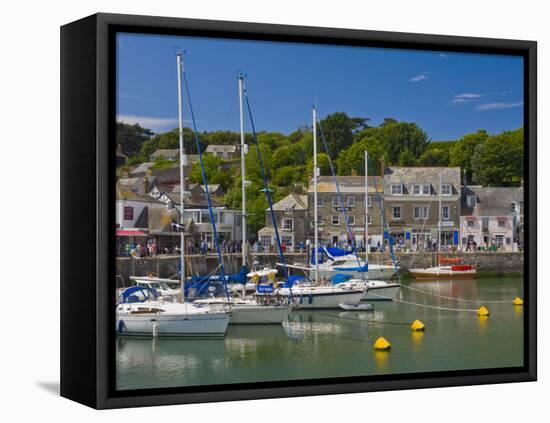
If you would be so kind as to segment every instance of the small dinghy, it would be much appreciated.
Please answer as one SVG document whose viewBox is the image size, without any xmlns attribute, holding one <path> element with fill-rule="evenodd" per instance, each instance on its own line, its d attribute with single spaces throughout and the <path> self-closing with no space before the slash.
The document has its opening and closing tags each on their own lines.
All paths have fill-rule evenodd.
<svg viewBox="0 0 550 423">
<path fill-rule="evenodd" d="M 339 307 L 345 310 L 350 311 L 370 311 L 374 310 L 374 306 L 371 304 L 364 303 L 354 304 L 346 303 L 344 302 L 339 304 Z"/>
</svg>

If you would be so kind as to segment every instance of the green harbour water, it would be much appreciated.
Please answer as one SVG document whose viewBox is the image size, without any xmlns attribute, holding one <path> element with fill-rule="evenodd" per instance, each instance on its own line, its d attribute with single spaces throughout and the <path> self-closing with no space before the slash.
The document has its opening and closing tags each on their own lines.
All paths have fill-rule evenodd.
<svg viewBox="0 0 550 423">
<path fill-rule="evenodd" d="M 399 295 L 400 302 L 374 302 L 374 311 L 356 312 L 332 310 L 294 311 L 285 325 L 271 325 L 229 326 L 226 337 L 218 339 L 186 339 L 117 337 L 116 342 L 116 385 L 119 390 L 173 387 L 305 379 L 393 374 L 523 366 L 524 309 L 511 303 L 517 295 L 523 299 L 523 278 L 493 278 L 473 280 L 443 281 L 406 281 L 404 285 L 437 295 L 428 295 L 403 287 Z M 381 335 L 393 345 L 390 351 L 375 351 L 372 344 Z M 417 318 L 425 324 L 425 332 L 412 332 L 409 326 Z M 490 310 L 490 317 L 479 317 L 475 311 L 483 304 Z M 456 301 L 437 296 L 476 300 L 476 302 Z"/>
</svg>

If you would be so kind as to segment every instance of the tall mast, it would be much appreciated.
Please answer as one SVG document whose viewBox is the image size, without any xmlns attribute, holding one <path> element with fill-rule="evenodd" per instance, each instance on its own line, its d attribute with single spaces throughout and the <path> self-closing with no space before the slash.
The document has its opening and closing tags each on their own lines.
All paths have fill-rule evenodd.
<svg viewBox="0 0 550 423">
<path fill-rule="evenodd" d="M 241 177 L 242 181 L 241 185 L 242 193 L 242 250 L 241 249 L 242 257 L 242 266 L 245 267 L 247 263 L 246 249 L 247 245 L 246 243 L 247 239 L 246 196 L 246 170 L 245 157 L 246 149 L 244 127 L 244 118 L 243 95 L 243 74 L 240 74 L 238 78 L 239 84 L 239 93 L 240 115 L 240 133 L 241 137 L 240 141 L 241 151 Z"/>
<path fill-rule="evenodd" d="M 318 207 L 317 184 L 318 173 L 317 160 L 317 150 L 316 115 L 316 110 L 313 106 L 313 172 L 314 194 L 314 240 L 315 262 L 315 283 L 318 284 L 319 263 L 318 258 L 319 251 L 318 244 Z"/>
<path fill-rule="evenodd" d="M 177 63 L 178 89 L 178 110 L 179 132 L 180 167 L 180 247 L 180 260 L 181 264 L 180 275 L 180 281 L 182 292 L 182 301 L 185 302 L 185 288 L 184 284 L 185 280 L 185 255 L 184 218 L 184 202 L 185 180 L 185 176 L 184 167 L 187 163 L 183 142 L 183 116 L 182 93 L 183 56 L 181 52 L 176 53 Z"/>
<path fill-rule="evenodd" d="M 365 257 L 367 263 L 368 261 L 368 252 L 369 254 L 368 247 L 368 153 L 365 149 L 364 155 L 365 159 L 365 249 L 366 253 Z"/>
<path fill-rule="evenodd" d="M 442 186 L 442 175 L 440 171 L 439 180 L 439 212 L 438 233 L 438 250 L 440 253 L 441 249 L 441 227 L 442 221 L 441 223 L 442 217 L 442 198 L 441 194 Z M 439 256 L 438 259 L 439 261 Z"/>
</svg>

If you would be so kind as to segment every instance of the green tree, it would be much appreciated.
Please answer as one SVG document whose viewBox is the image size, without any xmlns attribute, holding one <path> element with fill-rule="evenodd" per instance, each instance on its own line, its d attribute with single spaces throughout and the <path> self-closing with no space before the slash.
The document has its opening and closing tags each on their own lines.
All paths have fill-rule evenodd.
<svg viewBox="0 0 550 423">
<path fill-rule="evenodd" d="M 331 175 L 329 160 L 328 156 L 324 153 L 318 153 L 317 158 L 317 165 L 319 169 L 320 176 L 327 176 Z M 309 179 L 313 177 L 313 158 L 309 158 L 307 161 L 304 174 L 303 173 L 302 181 L 307 184 L 309 183 Z"/>
<path fill-rule="evenodd" d="M 491 137 L 484 142 L 477 145 L 471 159 L 472 175 L 473 181 L 479 184 L 491 186 L 513 185 L 519 183 L 523 175 L 524 145 L 524 139 L 523 128 L 513 131 L 508 131 Z"/>
<path fill-rule="evenodd" d="M 366 137 L 357 141 L 356 141 L 347 149 L 341 152 L 337 160 L 338 175 L 350 175 L 353 173 L 360 175 L 364 175 L 365 171 L 365 167 L 364 152 L 367 151 L 369 156 L 369 174 L 371 175 L 379 173 L 379 165 L 380 159 L 384 156 L 385 151 L 381 143 L 377 138 L 371 137 Z"/>
<path fill-rule="evenodd" d="M 434 148 L 430 147 L 420 156 L 417 162 L 420 166 L 449 166 L 449 149 Z"/>
<path fill-rule="evenodd" d="M 350 117 L 344 112 L 336 112 L 338 113 L 331 114 L 321 121 L 321 127 L 326 139 L 329 151 L 327 152 L 331 157 L 335 157 L 339 152 L 350 147 L 353 142 L 354 134 L 366 127 L 367 118 Z M 322 141 L 319 136 L 318 140 L 320 145 Z"/>
<path fill-rule="evenodd" d="M 138 124 L 134 124 L 132 125 L 121 122 L 116 122 L 116 141 L 117 145 L 121 145 L 122 152 L 130 157 L 136 155 L 139 151 L 143 143 L 152 137 L 154 134 L 151 130 L 143 127 Z"/>
<path fill-rule="evenodd" d="M 465 135 L 452 146 L 449 151 L 449 165 L 461 167 L 462 170 L 466 172 L 467 181 L 472 181 L 472 176 L 473 172 L 472 165 L 472 158 L 477 146 L 486 142 L 489 138 L 489 134 L 484 130 L 478 130 L 477 132 Z"/>
<path fill-rule="evenodd" d="M 378 127 L 373 132 L 373 136 L 379 139 L 386 153 L 385 160 L 390 164 L 395 164 L 406 165 L 403 163 L 411 163 L 423 154 L 429 144 L 429 140 L 426 133 L 414 123 L 404 122 L 397 122 L 391 119 L 386 119 L 382 125 Z"/>
<path fill-rule="evenodd" d="M 231 174 L 229 170 L 223 170 L 222 168 L 223 160 L 216 156 L 208 154 L 209 155 L 203 155 L 203 162 L 208 184 L 220 184 L 224 190 L 227 190 L 231 182 Z M 200 162 L 196 162 L 192 168 L 190 178 L 191 181 L 202 185 L 204 182 Z"/>
</svg>

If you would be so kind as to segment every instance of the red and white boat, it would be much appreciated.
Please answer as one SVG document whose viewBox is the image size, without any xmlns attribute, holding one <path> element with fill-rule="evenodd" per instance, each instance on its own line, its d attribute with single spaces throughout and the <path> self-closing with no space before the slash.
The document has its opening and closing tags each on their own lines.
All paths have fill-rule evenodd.
<svg viewBox="0 0 550 423">
<path fill-rule="evenodd" d="M 421 269 L 408 269 L 412 276 L 418 279 L 473 279 L 477 272 L 475 266 L 473 265 L 462 264 L 462 258 L 451 258 L 439 257 L 439 265 L 433 267 Z"/>
</svg>

